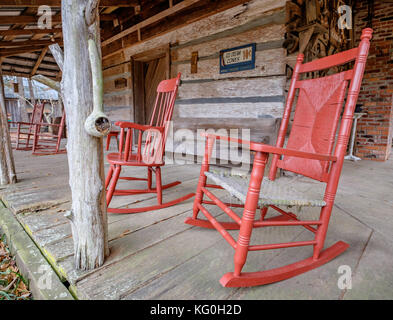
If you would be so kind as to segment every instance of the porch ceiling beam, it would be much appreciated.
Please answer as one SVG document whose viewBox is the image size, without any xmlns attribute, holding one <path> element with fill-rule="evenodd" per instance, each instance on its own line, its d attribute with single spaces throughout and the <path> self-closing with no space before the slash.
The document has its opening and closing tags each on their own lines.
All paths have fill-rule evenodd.
<svg viewBox="0 0 393 320">
<path fill-rule="evenodd" d="M 2 73 L 2 75 L 13 76 L 25 78 L 30 79 L 31 77 L 29 72 L 13 72 L 5 70 L 3 70 Z M 53 75 L 46 75 L 46 77 L 54 79 L 57 77 Z"/>
<path fill-rule="evenodd" d="M 10 48 L 15 47 L 13 48 L 28 46 L 47 46 L 55 43 L 55 41 L 47 40 L 26 40 L 24 41 L 0 41 L 0 48 Z M 57 39 L 55 40 L 60 40 L 61 42 L 61 39 Z"/>
<path fill-rule="evenodd" d="M 156 22 L 166 17 L 184 9 L 202 0 L 184 0 L 176 5 L 153 16 L 127 29 L 117 34 L 102 42 L 102 45 L 105 46 L 138 30 Z"/>
<path fill-rule="evenodd" d="M 3 62 L 2 66 L 2 70 L 5 71 L 7 71 L 13 73 L 28 73 L 31 77 L 31 69 L 24 67 L 13 65 L 8 64 L 4 62 Z M 57 72 L 56 71 L 40 69 L 35 73 L 37 74 L 41 74 L 43 75 L 55 77 L 57 74 Z"/>
<path fill-rule="evenodd" d="M 1 20 L 1 24 L 33 24 L 37 23 L 40 17 L 40 16 L 23 15 L 19 15 L 17 16 L 0 16 Z M 100 20 L 103 21 L 111 21 L 117 18 L 118 17 L 114 14 L 104 14 L 100 15 Z M 52 23 L 56 24 L 60 24 L 62 21 L 61 16 L 62 15 L 59 14 L 52 16 Z"/>
<path fill-rule="evenodd" d="M 37 23 L 40 17 L 39 16 L 25 15 L 21 14 L 23 15 L 13 16 L 0 16 L 2 25 L 3 24 L 30 24 Z M 59 15 L 54 15 L 56 16 L 52 16 L 52 23 L 57 23 L 57 24 L 61 23 L 61 16 Z"/>
<path fill-rule="evenodd" d="M 44 34 L 59 33 L 63 32 L 61 28 L 47 29 L 40 29 L 36 28 L 34 29 L 16 29 L 4 30 L 0 30 L 0 36 L 8 36 L 27 35 Z"/>
<path fill-rule="evenodd" d="M 54 7 L 61 7 L 61 0 L 1 0 L 0 7 L 37 7 L 42 5 L 46 5 Z M 139 4 L 139 0 L 100 0 L 100 7 L 133 7 Z"/>
<path fill-rule="evenodd" d="M 3 58 L 5 63 L 21 66 L 28 66 L 32 69 L 36 63 L 38 58 L 34 59 L 21 58 L 20 56 L 13 56 L 15 57 L 10 56 L 12 57 L 7 57 Z M 42 61 L 40 65 L 40 67 L 44 68 L 45 69 L 50 69 L 56 71 L 58 71 L 58 67 L 56 63 L 53 63 L 47 60 L 48 58 L 49 57 L 45 56 Z"/>
<path fill-rule="evenodd" d="M 19 54 L 24 53 L 37 51 L 41 51 L 43 48 L 43 46 L 28 46 L 24 47 L 8 49 L 0 49 L 0 57 L 5 57 Z"/>
</svg>

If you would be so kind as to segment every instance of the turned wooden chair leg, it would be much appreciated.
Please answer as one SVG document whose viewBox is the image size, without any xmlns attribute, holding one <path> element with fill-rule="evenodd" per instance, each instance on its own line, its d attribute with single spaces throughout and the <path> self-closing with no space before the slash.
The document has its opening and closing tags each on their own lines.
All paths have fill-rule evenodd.
<svg viewBox="0 0 393 320">
<path fill-rule="evenodd" d="M 151 190 L 152 188 L 152 169 L 151 167 L 147 167 L 147 182 L 148 190 Z"/>
<path fill-rule="evenodd" d="M 107 176 L 105 182 L 105 189 L 107 189 L 112 178 L 114 170 L 114 166 L 112 165 L 111 165 L 107 174 Z"/>
<path fill-rule="evenodd" d="M 258 207 L 259 194 L 267 158 L 267 154 L 259 152 L 255 155 L 251 177 L 244 209 L 237 243 L 235 252 L 234 261 L 235 268 L 234 269 L 234 276 L 240 276 L 241 271 L 246 261 L 248 252 L 248 248 L 254 223 L 255 214 Z"/>
<path fill-rule="evenodd" d="M 109 149 L 109 147 L 111 139 L 111 135 L 109 133 L 106 138 L 106 151 L 110 150 Z"/>
<path fill-rule="evenodd" d="M 19 149 L 19 145 L 20 135 L 20 126 L 18 123 L 17 134 L 17 138 L 16 149 Z"/>
<path fill-rule="evenodd" d="M 156 169 L 156 188 L 158 204 L 161 205 L 162 203 L 162 186 L 161 173 L 161 169 L 162 168 L 158 167 Z"/>
<path fill-rule="evenodd" d="M 27 140 L 26 138 L 25 148 L 28 148 L 30 143 L 30 134 L 27 134 Z"/>
<path fill-rule="evenodd" d="M 199 211 L 199 207 L 198 205 L 202 203 L 203 199 L 203 194 L 202 187 L 203 189 L 206 185 L 207 177 L 206 178 L 205 172 L 209 170 L 209 163 L 215 139 L 213 138 L 208 137 L 205 144 L 205 151 L 203 161 L 201 167 L 199 179 L 196 193 L 193 206 L 193 219 L 197 219 L 197 218 Z"/>
<path fill-rule="evenodd" d="M 204 171 L 201 170 L 195 197 L 193 207 L 193 219 L 197 219 L 198 213 L 199 213 L 199 209 L 198 204 L 201 204 L 203 200 L 203 195 L 202 188 L 205 187 L 207 178 L 204 174 Z"/>
<path fill-rule="evenodd" d="M 114 171 L 114 175 L 113 176 L 107 192 L 106 199 L 107 205 L 108 207 L 112 199 L 120 174 L 121 170 L 121 166 L 119 165 L 117 165 Z"/>
<path fill-rule="evenodd" d="M 324 244 L 327 232 L 329 222 L 331 214 L 332 208 L 333 203 L 329 204 L 328 202 L 327 206 L 323 207 L 321 210 L 320 221 L 322 221 L 322 223 L 318 228 L 315 237 L 315 241 L 318 242 L 314 245 L 313 260 L 318 260 L 321 252 L 324 246 Z"/>
</svg>

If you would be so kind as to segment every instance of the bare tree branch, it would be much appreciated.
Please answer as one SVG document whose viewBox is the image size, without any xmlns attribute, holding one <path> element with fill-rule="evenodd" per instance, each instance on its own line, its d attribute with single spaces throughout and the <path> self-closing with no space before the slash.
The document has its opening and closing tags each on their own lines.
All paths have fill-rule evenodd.
<svg viewBox="0 0 393 320">
<path fill-rule="evenodd" d="M 36 75 L 31 78 L 31 79 L 41 83 L 55 90 L 60 94 L 61 94 L 61 88 L 60 83 L 42 75 Z"/>
<path fill-rule="evenodd" d="M 85 13 L 85 18 L 87 26 L 89 26 L 93 24 L 96 21 L 97 17 L 98 10 L 99 0 L 89 0 L 89 1 L 86 6 Z"/>
<path fill-rule="evenodd" d="M 64 56 L 63 52 L 58 43 L 52 45 L 50 45 L 49 48 L 61 71 L 63 72 Z"/>
</svg>

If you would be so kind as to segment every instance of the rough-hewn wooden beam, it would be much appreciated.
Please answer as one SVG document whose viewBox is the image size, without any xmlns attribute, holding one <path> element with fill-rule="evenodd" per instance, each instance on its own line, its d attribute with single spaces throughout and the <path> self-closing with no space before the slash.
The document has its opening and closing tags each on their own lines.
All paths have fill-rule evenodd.
<svg viewBox="0 0 393 320">
<path fill-rule="evenodd" d="M 5 57 L 19 54 L 24 53 L 32 52 L 36 51 L 40 51 L 45 47 L 43 46 L 28 46 L 24 47 L 21 47 L 9 49 L 0 49 L 0 55 L 1 57 Z"/>
<path fill-rule="evenodd" d="M 4 59 L 4 63 L 6 63 L 18 66 L 27 66 L 31 68 L 33 68 L 38 58 L 33 59 L 27 58 L 22 58 L 18 56 L 14 57 L 7 57 L 2 59 Z M 47 57 L 44 57 L 43 61 L 41 62 L 40 67 L 41 68 L 52 70 L 56 72 L 58 71 L 58 67 L 56 63 L 52 63 L 51 61 L 47 61 Z"/>
<path fill-rule="evenodd" d="M 27 35 L 46 34 L 59 33 L 63 32 L 61 28 L 47 29 L 40 29 L 36 28 L 34 29 L 16 29 L 4 30 L 0 30 L 0 36 L 8 36 Z"/>
<path fill-rule="evenodd" d="M 30 77 L 31 73 L 31 68 L 24 66 L 13 65 L 3 62 L 2 70 L 4 71 L 8 71 L 12 73 L 20 73 L 25 74 L 26 72 L 27 76 L 25 77 Z M 42 74 L 42 75 L 54 77 L 57 76 L 57 72 L 52 70 L 37 69 L 37 74 Z"/>
<path fill-rule="evenodd" d="M 25 78 L 30 78 L 30 73 L 17 72 L 13 72 L 5 70 L 3 70 L 2 73 L 5 76 L 13 76 Z"/>
<path fill-rule="evenodd" d="M 105 46 L 123 37 L 140 29 L 156 22 L 164 18 L 188 7 L 202 0 L 184 0 L 176 5 L 153 16 L 127 29 L 121 32 L 102 42 L 102 45 Z"/>
<path fill-rule="evenodd" d="M 32 24 L 37 23 L 40 17 L 39 16 L 23 15 L 20 15 L 16 16 L 1 16 L 1 24 Z M 59 15 L 55 15 L 57 16 L 52 16 L 52 23 L 61 23 L 61 16 Z"/>
<path fill-rule="evenodd" d="M 54 43 L 54 41 L 48 40 L 27 40 L 25 41 L 0 41 L 0 48 L 20 47 L 29 46 L 47 46 Z"/>
<path fill-rule="evenodd" d="M 31 72 L 32 77 L 34 74 L 35 76 L 35 74 L 39 67 L 48 50 L 48 47 L 45 47 L 41 52 L 41 53 L 34 66 Z"/>
<path fill-rule="evenodd" d="M 50 45 L 49 48 L 57 64 L 61 71 L 63 71 L 64 58 L 64 54 L 62 50 L 59 45 L 59 44 L 55 43 L 57 44 Z"/>
<path fill-rule="evenodd" d="M 226 10 L 249 1 L 250 0 L 231 0 L 216 2 L 212 2 L 205 0 L 201 0 L 198 4 L 198 8 L 190 7 L 185 9 L 186 13 L 182 12 L 175 16 L 167 17 L 164 24 L 160 24 L 156 26 L 142 30 L 142 40 L 138 42 L 134 42 L 122 43 L 121 48 L 113 50 L 109 47 L 103 47 L 103 57 L 106 58 L 123 51 L 123 50 L 132 46 L 154 38 L 183 27 L 189 24 Z M 209 9 L 206 9 L 209 2 L 210 4 Z M 146 29 L 148 29 L 148 35 L 146 35 Z M 107 43 L 103 40 L 103 44 Z M 137 35 L 134 36 L 137 40 Z M 173 6 L 172 9 L 176 7 L 177 6 Z"/>
<path fill-rule="evenodd" d="M 49 78 L 45 76 L 41 75 L 36 75 L 31 78 L 31 79 L 35 81 L 39 82 L 45 85 L 61 94 L 61 88 L 60 83 Z"/>
<path fill-rule="evenodd" d="M 37 23 L 40 17 L 40 16 L 23 15 L 20 15 L 16 16 L 1 16 L 1 24 L 32 24 Z M 116 15 L 112 14 L 104 14 L 100 16 L 100 20 L 103 21 L 111 21 L 116 18 Z M 58 14 L 54 16 L 52 16 L 52 23 L 55 24 L 60 24 L 62 21 L 61 16 L 62 15 Z"/>
<path fill-rule="evenodd" d="M 43 5 L 54 7 L 61 7 L 61 0 L 1 0 L 0 7 L 10 7 L 8 6 L 17 7 L 37 7 Z M 112 6 L 117 7 L 131 7 L 135 6 L 139 4 L 139 0 L 100 0 L 100 7 L 108 7 Z"/>
</svg>

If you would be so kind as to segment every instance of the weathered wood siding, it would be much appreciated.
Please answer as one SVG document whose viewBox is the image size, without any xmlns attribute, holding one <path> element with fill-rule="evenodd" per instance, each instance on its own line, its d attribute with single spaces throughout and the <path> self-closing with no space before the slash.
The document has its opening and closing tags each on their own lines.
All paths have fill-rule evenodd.
<svg viewBox="0 0 393 320">
<path fill-rule="evenodd" d="M 129 57 L 127 59 L 124 53 L 120 53 L 103 60 L 104 91 L 104 104 L 105 112 L 113 122 L 120 120 L 133 120 L 133 101 L 131 71 L 131 63 Z"/>
<path fill-rule="evenodd" d="M 131 105 L 131 110 L 112 112 L 117 116 L 122 115 L 131 120 L 132 108 L 132 81 L 129 63 L 118 65 L 124 61 L 129 61 L 132 56 L 170 44 L 171 48 L 171 76 L 175 77 L 178 72 L 182 72 L 182 81 L 174 114 L 174 133 L 178 129 L 189 129 L 195 132 L 199 129 L 221 129 L 243 128 L 251 130 L 251 139 L 267 143 L 274 143 L 280 118 L 283 112 L 286 81 L 285 71 L 286 65 L 286 53 L 282 46 L 285 33 L 285 0 L 274 1 L 270 0 L 251 0 L 249 3 L 232 8 L 150 40 L 144 41 L 126 49 L 123 56 L 113 55 L 105 60 L 108 67 L 111 63 L 116 66 L 104 70 L 106 92 L 105 99 L 109 114 L 111 113 L 109 106 L 116 108 Z M 256 42 L 256 67 L 252 70 L 223 74 L 219 74 L 219 52 L 222 50 Z M 114 89 L 113 78 L 121 75 L 127 75 L 130 82 L 127 89 Z M 198 73 L 191 73 L 191 54 L 198 51 Z M 177 148 L 179 143 L 167 143 L 167 150 L 182 151 Z M 184 147 L 187 153 L 192 152 L 192 148 Z M 195 139 L 200 139 L 195 134 Z"/>
<path fill-rule="evenodd" d="M 10 115 L 10 118 L 12 122 L 15 122 L 22 121 L 22 120 L 18 107 L 18 101 L 14 99 L 6 99 L 5 101 L 7 116 Z M 17 125 L 11 122 L 10 127 L 13 127 L 11 128 L 17 127 Z"/>
</svg>

